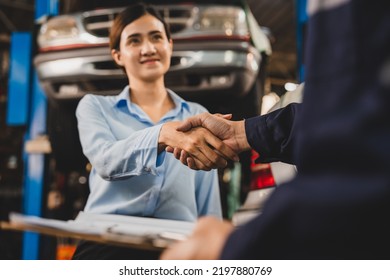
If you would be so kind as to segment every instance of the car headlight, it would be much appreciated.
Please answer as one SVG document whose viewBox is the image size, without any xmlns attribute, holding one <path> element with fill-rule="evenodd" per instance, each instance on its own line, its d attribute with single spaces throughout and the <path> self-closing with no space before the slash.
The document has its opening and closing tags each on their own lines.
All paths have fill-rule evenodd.
<svg viewBox="0 0 390 280">
<path fill-rule="evenodd" d="M 51 19 L 46 23 L 42 25 L 38 38 L 38 42 L 41 47 L 45 46 L 52 43 L 53 41 L 77 37 L 79 32 L 76 22 L 74 18 L 70 16 L 62 16 L 55 18 Z"/>
<path fill-rule="evenodd" d="M 221 35 L 229 36 L 236 35 L 244 36 L 248 34 L 248 29 L 246 23 L 245 13 L 242 9 L 234 7 L 211 7 L 206 9 L 205 9 L 201 15 L 198 25 L 199 30 L 208 33 L 213 33 L 215 34 L 223 32 Z"/>
</svg>

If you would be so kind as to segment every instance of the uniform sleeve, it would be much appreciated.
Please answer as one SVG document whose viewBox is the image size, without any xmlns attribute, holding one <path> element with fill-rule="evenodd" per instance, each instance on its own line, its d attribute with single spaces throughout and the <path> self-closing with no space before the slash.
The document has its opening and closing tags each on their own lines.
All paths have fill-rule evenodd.
<svg viewBox="0 0 390 280">
<path fill-rule="evenodd" d="M 293 154 L 294 136 L 296 129 L 297 119 L 297 115 L 302 104 L 296 103 L 292 103 L 285 107 L 265 115 L 251 118 L 245 120 L 245 128 L 248 142 L 252 148 L 258 152 L 260 156 L 259 158 L 259 162 L 269 162 L 280 161 L 293 164 Z"/>
<path fill-rule="evenodd" d="M 150 174 L 157 175 L 156 163 L 162 160 L 157 157 L 158 137 L 162 125 L 155 126 L 137 131 L 135 131 L 128 137 L 124 139 L 118 140 L 112 132 L 99 103 L 95 97 L 91 95 L 86 95 L 80 102 L 77 108 L 76 113 L 81 144 L 85 155 L 101 177 L 106 180 L 119 180 L 143 174 Z"/>
</svg>

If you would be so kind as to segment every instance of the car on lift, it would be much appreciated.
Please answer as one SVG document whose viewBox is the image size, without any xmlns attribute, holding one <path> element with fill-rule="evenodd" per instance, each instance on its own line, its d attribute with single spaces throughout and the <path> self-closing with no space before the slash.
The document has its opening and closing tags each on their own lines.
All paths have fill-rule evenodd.
<svg viewBox="0 0 390 280">
<path fill-rule="evenodd" d="M 200 102 L 212 111 L 223 111 L 246 115 L 253 115 L 259 113 L 262 91 L 265 84 L 260 84 L 259 74 L 263 73 L 266 59 L 271 53 L 270 43 L 266 35 L 267 29 L 260 27 L 244 1 L 231 0 L 171 1 L 150 1 L 145 2 L 154 4 L 164 17 L 170 27 L 174 46 L 170 69 L 166 76 L 166 86 L 170 88 L 186 99 Z M 107 95 L 118 93 L 128 81 L 122 70 L 115 65 L 108 47 L 110 27 L 115 16 L 130 1 L 91 1 L 90 10 L 64 14 L 49 18 L 43 22 L 38 34 L 38 53 L 35 59 L 35 64 L 41 84 L 49 98 L 60 100 L 78 99 L 87 93 Z M 85 3 L 81 8 L 85 9 Z"/>
<path fill-rule="evenodd" d="M 261 98 L 264 94 L 267 58 L 271 55 L 270 33 L 268 29 L 259 25 L 245 1 L 239 0 L 197 0 L 193 1 L 175 0 L 166 1 L 146 0 L 142 2 L 153 4 L 159 10 L 170 27 L 174 46 L 170 68 L 165 77 L 166 86 L 187 100 L 197 102 L 203 105 L 211 112 L 232 113 L 234 119 L 242 119 L 260 114 Z M 110 27 L 116 15 L 133 1 L 118 0 L 108 1 L 64 1 L 60 15 L 41 19 L 37 39 L 37 52 L 34 61 L 40 83 L 49 101 L 49 119 L 48 132 L 58 169 L 65 171 L 75 168 L 84 168 L 86 162 L 82 155 L 77 132 L 74 111 L 80 98 L 89 93 L 101 95 L 117 95 L 128 82 L 122 70 L 113 62 L 108 45 Z M 244 181 L 249 175 L 249 155 L 242 155 Z"/>
</svg>

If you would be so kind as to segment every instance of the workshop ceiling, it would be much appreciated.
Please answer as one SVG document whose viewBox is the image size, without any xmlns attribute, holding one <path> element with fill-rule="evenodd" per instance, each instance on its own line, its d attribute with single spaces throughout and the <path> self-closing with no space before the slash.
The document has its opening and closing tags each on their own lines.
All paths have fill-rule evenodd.
<svg viewBox="0 0 390 280">
<path fill-rule="evenodd" d="M 34 0 L 0 0 L 0 35 L 4 38 L 9 37 L 11 32 L 20 31 L 31 31 L 33 27 L 35 7 L 34 6 Z"/>
</svg>

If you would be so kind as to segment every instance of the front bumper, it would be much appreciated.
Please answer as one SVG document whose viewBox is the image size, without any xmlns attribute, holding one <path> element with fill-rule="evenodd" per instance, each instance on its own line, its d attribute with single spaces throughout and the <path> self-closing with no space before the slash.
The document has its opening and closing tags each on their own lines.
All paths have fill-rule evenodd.
<svg viewBox="0 0 390 280">
<path fill-rule="evenodd" d="M 166 75 L 166 86 L 185 98 L 191 100 L 212 95 L 236 96 L 245 95 L 256 79 L 261 59 L 259 52 L 247 42 L 210 43 L 205 42 L 197 45 L 190 43 L 175 44 L 170 69 Z M 55 99 L 78 99 L 87 93 L 106 95 L 115 95 L 128 83 L 127 78 L 121 69 L 115 65 L 107 46 L 91 48 L 38 54 L 34 62 L 42 87 L 48 96 Z"/>
</svg>

